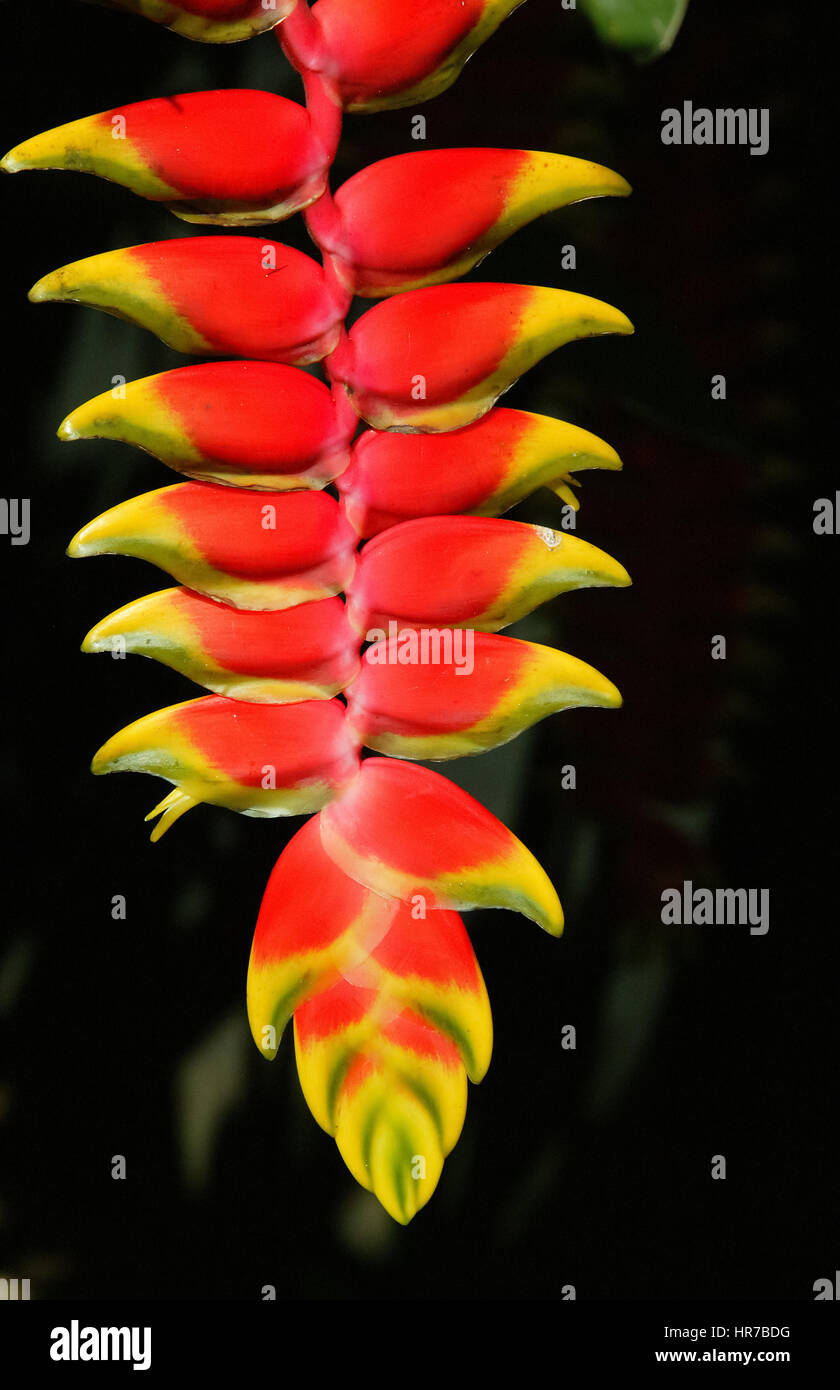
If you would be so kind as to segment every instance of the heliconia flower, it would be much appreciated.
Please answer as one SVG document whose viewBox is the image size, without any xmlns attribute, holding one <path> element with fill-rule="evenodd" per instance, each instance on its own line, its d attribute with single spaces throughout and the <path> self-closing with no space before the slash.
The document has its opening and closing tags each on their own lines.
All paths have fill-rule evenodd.
<svg viewBox="0 0 840 1390">
<path fill-rule="evenodd" d="M 279 856 L 260 909 L 248 971 L 248 1021 L 261 1052 L 273 1058 L 290 1019 L 305 1100 L 355 1177 L 403 1225 L 429 1200 L 464 1123 L 468 1078 L 479 1082 L 490 1063 L 493 1030 L 487 991 L 459 911 L 491 906 L 520 912 L 555 937 L 563 932 L 563 909 L 546 871 L 510 830 L 456 784 L 412 760 L 451 758 L 499 746 L 550 713 L 577 705 L 620 706 L 618 688 L 580 659 L 495 633 L 569 588 L 630 584 L 628 572 L 607 554 L 565 532 L 497 518 L 542 486 L 576 510 L 576 471 L 622 467 L 610 445 L 569 423 L 493 405 L 521 374 L 565 342 L 634 328 L 618 309 L 577 293 L 520 284 L 451 284 L 527 221 L 584 198 L 627 195 L 630 186 L 604 166 L 540 150 L 431 149 L 382 160 L 329 191 L 344 112 L 415 106 L 445 90 L 518 0 L 97 0 L 205 42 L 233 42 L 273 27 L 302 80 L 305 106 L 256 89 L 200 92 L 115 107 L 24 140 L 0 162 L 5 172 L 53 167 L 95 174 L 169 208 L 186 222 L 246 228 L 301 212 L 324 263 L 261 236 L 187 237 L 109 251 L 62 267 L 36 283 L 30 299 L 83 302 L 148 329 L 177 351 L 224 359 L 124 382 L 71 411 L 58 430 L 62 440 L 103 437 L 135 445 L 192 480 L 125 501 L 82 527 L 68 554 L 128 553 L 157 565 L 180 584 L 126 604 L 90 629 L 82 650 L 145 654 L 213 693 L 145 715 L 116 734 L 93 757 L 92 772 L 143 771 L 173 784 L 151 813 L 153 841 L 200 801 L 259 817 L 312 815 Z M 386 300 L 345 326 L 353 295 Z M 298 369 L 322 361 L 329 385 Z M 361 417 L 375 428 L 354 441 Z"/>
<path fill-rule="evenodd" d="M 457 78 L 467 60 L 523 0 L 426 0 L 419 10 L 401 0 L 334 0 L 318 0 L 310 12 L 301 2 L 278 33 L 286 55 L 299 71 L 322 70 L 334 83 L 344 106 L 351 111 L 377 111 L 427 101 L 447 89 Z"/>
<path fill-rule="evenodd" d="M 503 392 L 545 355 L 573 340 L 606 333 L 632 333 L 632 324 L 620 311 L 587 296 L 551 288 L 506 284 L 466 283 L 411 290 L 380 303 L 359 318 L 326 363 L 331 379 L 342 384 L 358 414 L 377 429 L 406 428 L 448 430 L 469 424 L 487 412 Z"/>
<path fill-rule="evenodd" d="M 402 521 L 425 516 L 464 513 L 494 517 L 512 507 L 542 486 L 549 487 L 577 510 L 577 501 L 569 492 L 570 473 L 592 468 L 621 469 L 621 459 L 610 446 L 590 432 L 552 418 L 498 406 L 474 423 L 459 430 L 437 433 L 410 433 L 366 430 L 354 443 L 350 465 L 337 481 L 348 519 L 361 537 L 369 537 Z"/>
<path fill-rule="evenodd" d="M 178 472 L 202 481 L 270 490 L 323 488 L 347 468 L 355 418 L 341 424 L 329 389 L 315 377 L 299 369 L 268 362 L 236 361 L 190 365 L 137 380 L 107 391 L 74 410 L 58 428 L 62 440 L 101 438 L 120 440 L 142 448 Z"/>
<path fill-rule="evenodd" d="M 572 535 L 543 527 L 504 519 L 477 517 L 439 516 L 406 521 L 379 534 L 364 547 L 349 590 L 348 616 L 355 629 L 370 640 L 392 635 L 385 631 L 393 620 L 399 627 L 446 626 L 496 631 L 518 620 L 548 599 L 568 590 L 588 587 L 627 586 L 631 581 L 626 569 L 606 553 Z"/>
<path fill-rule="evenodd" d="M 301 1004 L 343 979 L 357 986 L 385 991 L 398 1008 L 409 1007 L 456 1044 L 471 1080 L 480 1081 L 489 1065 L 492 1048 L 492 1021 L 485 985 L 463 923 L 455 911 L 431 911 L 420 917 L 408 905 L 372 892 L 343 873 L 322 848 L 318 816 L 314 816 L 298 831 L 281 853 L 265 891 L 253 941 L 248 976 L 248 1013 L 254 1041 L 266 1057 L 274 1058 L 287 1023 Z M 313 911 L 312 884 L 318 884 L 317 905 Z"/>
<path fill-rule="evenodd" d="M 203 483 L 185 483 L 159 489 L 118 504 L 82 528 L 71 541 L 67 552 L 72 558 L 98 554 L 126 554 L 150 561 L 190 589 L 244 609 L 283 609 L 331 596 L 346 589 L 355 567 L 354 534 L 335 501 L 323 492 L 270 493 L 218 487 Z"/>
<path fill-rule="evenodd" d="M 140 15 L 169 28 L 187 38 L 212 43 L 230 43 L 245 40 L 258 33 L 271 29 L 284 20 L 294 7 L 298 0 L 275 0 L 267 5 L 264 0 L 92 0 L 93 3 L 106 5 Z"/>
<path fill-rule="evenodd" d="M 478 264 L 492 249 L 523 225 L 544 213 L 584 199 L 608 195 L 626 196 L 631 190 L 625 180 L 608 169 L 588 161 L 544 152 L 470 148 L 421 151 L 385 159 L 362 169 L 338 190 L 333 200 L 324 199 L 312 205 L 306 218 L 314 239 L 331 257 L 341 280 L 357 295 L 376 297 L 456 279 Z"/>
<path fill-rule="evenodd" d="M 192 93 L 133 103 L 77 120 L 29 139 L 11 150 L 0 163 L 6 172 L 36 169 L 67 169 L 94 174 L 121 185 L 150 200 L 165 203 L 174 214 L 186 222 L 244 226 L 283 220 L 306 207 L 325 192 L 332 153 L 321 144 L 304 106 L 266 91 L 234 89 Z"/>
<path fill-rule="evenodd" d="M 99 308 L 151 330 L 167 345 L 179 351 L 204 356 L 237 356 L 301 365 L 319 361 L 333 349 L 340 335 L 346 305 L 327 281 L 322 268 L 310 257 L 292 248 L 242 235 L 179 238 L 95 255 L 63 267 L 42 278 L 29 293 L 32 301 L 72 301 Z"/>
<path fill-rule="evenodd" d="M 378 757 L 364 760 L 359 776 L 319 817 L 323 848 L 344 872 L 375 892 L 398 898 L 421 911 L 440 908 L 504 907 L 522 913 L 554 936 L 562 933 L 563 915 L 556 891 L 538 861 L 506 827 L 470 795 L 439 774 L 413 763 Z"/>
<path fill-rule="evenodd" d="M 136 653 L 159 661 L 215 693 L 244 701 L 285 703 L 334 697 L 352 680 L 359 668 L 358 642 L 347 620 L 343 602 L 334 597 L 273 612 L 242 611 L 183 588 L 166 589 L 131 602 L 97 623 L 86 636 L 81 649 L 86 652 Z"/>
<path fill-rule="evenodd" d="M 365 651 L 360 674 L 346 691 L 350 724 L 361 743 L 378 752 L 411 759 L 446 759 L 481 752 L 506 743 L 549 714 L 576 706 L 619 707 L 622 698 L 614 685 L 588 664 L 553 648 L 507 637 L 468 630 L 430 629 L 401 631 L 397 636 L 377 642 Z"/>
<path fill-rule="evenodd" d="M 124 771 L 146 772 L 174 783 L 174 789 L 145 818 L 161 817 L 150 836 L 154 842 L 188 809 L 204 801 L 254 817 L 296 816 L 319 809 L 354 779 L 359 763 L 357 747 L 349 733 L 344 706 L 338 701 L 310 701 L 286 705 L 245 703 L 213 695 L 178 704 L 143 717 L 114 735 L 97 751 L 90 768 L 96 774 Z"/>
</svg>

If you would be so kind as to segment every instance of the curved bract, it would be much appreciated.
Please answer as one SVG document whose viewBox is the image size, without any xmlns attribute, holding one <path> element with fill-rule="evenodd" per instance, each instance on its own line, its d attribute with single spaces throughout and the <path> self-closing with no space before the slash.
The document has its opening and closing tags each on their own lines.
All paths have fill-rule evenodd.
<svg viewBox="0 0 840 1390">
<path fill-rule="evenodd" d="M 333 380 L 342 384 L 356 413 L 377 429 L 406 428 L 449 431 L 481 418 L 519 377 L 548 354 L 574 340 L 607 333 L 633 333 L 633 326 L 623 313 L 591 297 L 552 288 L 506 284 L 467 283 L 412 290 L 379 304 L 362 315 L 332 354 L 327 365 Z"/>
<path fill-rule="evenodd" d="M 240 225 L 284 220 L 322 196 L 326 188 L 332 152 L 324 148 L 304 107 L 281 96 L 254 90 L 221 90 L 193 93 L 132 103 L 72 122 L 29 139 L 11 150 L 0 163 L 5 172 L 39 169 L 65 169 L 93 174 L 121 185 L 147 199 L 164 203 L 181 219 L 189 222 Z"/>
<path fill-rule="evenodd" d="M 256 361 L 231 361 L 191 365 L 131 382 L 105 392 L 74 410 L 60 425 L 58 435 L 64 441 L 99 438 L 123 441 L 145 450 L 179 473 L 200 481 L 267 490 L 321 489 L 347 469 L 354 421 L 341 421 L 331 394 L 322 382 L 302 370 L 279 364 Z"/>
<path fill-rule="evenodd" d="M 174 783 L 174 789 L 145 818 L 161 816 L 150 838 L 158 840 L 173 822 L 193 806 L 205 801 L 252 816 L 267 817 L 298 815 L 319 809 L 357 774 L 358 762 L 356 747 L 349 734 L 343 705 L 337 701 L 273 705 L 247 704 L 217 696 L 207 696 L 146 715 L 110 738 L 95 755 L 90 768 L 96 775 L 119 771 L 146 772 Z"/>
<path fill-rule="evenodd" d="M 623 566 L 602 551 L 571 534 L 507 519 L 445 516 L 427 517 L 399 524 L 382 533 L 365 547 L 350 587 L 349 616 L 357 631 L 374 641 L 382 627 L 421 629 L 440 625 L 492 632 L 510 625 L 547 600 L 572 589 L 629 585 L 630 578 Z"/>
<path fill-rule="evenodd" d="M 617 707 L 622 700 L 615 686 L 586 663 L 555 649 L 504 636 L 478 632 L 465 633 L 451 629 L 426 628 L 420 631 L 404 630 L 395 637 L 378 641 L 366 650 L 359 675 L 347 689 L 348 713 L 353 730 L 367 748 L 398 757 L 418 759 L 447 759 L 485 751 L 510 741 L 539 720 L 561 710 L 581 706 Z"/>
<path fill-rule="evenodd" d="M 262 703 L 285 703 L 336 696 L 349 684 L 359 670 L 358 642 L 348 622 L 343 604 L 339 598 L 326 598 L 271 612 L 244 611 L 182 587 L 163 590 L 134 601 L 103 619 L 88 632 L 81 647 L 86 652 L 135 653 L 158 661 L 215 693 L 241 700 Z"/>
<path fill-rule="evenodd" d="M 345 306 L 326 281 L 320 265 L 295 249 L 259 238 L 210 236 L 164 241 L 102 253 L 65 266 L 40 279 L 29 293 L 32 302 L 74 302 L 98 308 L 152 331 L 168 346 L 191 355 L 239 356 L 296 365 L 321 361 L 338 343 Z"/>
<path fill-rule="evenodd" d="M 377 297 L 457 279 L 478 264 L 492 249 L 534 218 L 569 204 L 600 196 L 625 196 L 631 191 L 625 179 L 592 162 L 542 152 L 479 148 L 421 151 L 392 157 L 364 168 L 337 191 L 333 203 L 316 202 L 307 218 L 311 233 L 331 258 L 341 280 L 357 295 Z M 430 206 L 438 211 L 433 219 L 425 215 Z"/>
<path fill-rule="evenodd" d="M 210 484 L 186 483 L 163 488 L 117 505 L 81 529 L 71 540 L 67 553 L 74 559 L 100 554 L 127 554 L 151 562 L 191 589 L 241 609 L 283 609 L 336 594 L 348 586 L 355 567 L 352 532 L 334 499 L 322 493 L 268 493 L 216 488 Z"/>
<path fill-rule="evenodd" d="M 591 468 L 621 469 L 621 459 L 609 445 L 590 432 L 548 417 L 498 406 L 469 426 L 442 433 L 413 433 L 367 430 L 354 442 L 350 464 L 337 480 L 347 516 L 358 533 L 366 538 L 406 520 L 449 514 L 500 515 L 542 487 L 551 488 L 577 511 L 577 500 L 570 492 L 571 474 Z"/>
<path fill-rule="evenodd" d="M 29 298 L 91 305 L 152 333 L 172 349 L 207 360 L 92 391 L 58 426 L 62 441 L 113 440 L 137 447 L 188 480 L 125 500 L 80 528 L 67 549 L 71 557 L 121 553 L 151 562 L 176 582 L 104 615 L 83 638 L 83 651 L 147 656 L 208 693 L 145 715 L 113 735 L 93 757 L 92 772 L 141 771 L 172 784 L 151 812 L 153 841 L 198 803 L 254 817 L 307 816 L 278 856 L 260 908 L 248 966 L 247 1013 L 257 1048 L 271 1060 L 292 1031 L 302 1094 L 354 1177 L 403 1226 L 430 1200 L 465 1121 L 468 1081 L 480 1082 L 490 1063 L 494 1031 L 486 988 L 460 913 L 483 907 L 517 912 L 557 939 L 565 918 L 548 872 L 513 831 L 449 778 L 419 764 L 493 750 L 559 710 L 620 707 L 620 690 L 585 659 L 499 632 L 566 590 L 630 584 L 622 564 L 577 535 L 577 472 L 622 467 L 613 447 L 575 424 L 495 404 L 504 391 L 557 347 L 594 335 L 634 331 L 625 314 L 600 300 L 545 284 L 455 282 L 526 223 L 584 199 L 628 194 L 626 180 L 601 164 L 540 149 L 428 148 L 370 163 L 333 192 L 328 184 L 343 114 L 418 105 L 448 88 L 519 0 L 217 0 L 110 0 L 185 37 L 224 44 L 273 28 L 302 81 L 305 106 L 269 92 L 235 88 L 156 97 L 89 115 L 22 141 L 2 161 L 3 170 L 70 169 L 106 178 L 194 223 L 246 228 L 301 213 L 321 260 L 258 234 L 187 236 L 90 254 L 41 278 Z M 565 504 L 559 530 L 501 516 L 544 487 Z M 353 295 L 382 301 L 347 323 Z"/>
<path fill-rule="evenodd" d="M 504 907 L 524 914 L 554 936 L 563 932 L 563 913 L 554 887 L 533 855 L 501 822 L 459 787 L 433 771 L 393 759 L 373 758 L 364 761 L 359 776 L 321 819 L 322 845 L 343 871 L 370 889 L 409 903 L 417 896 L 424 907 L 443 907 L 465 910 L 477 907 Z M 411 808 L 410 820 L 403 812 L 406 806 Z"/>
</svg>

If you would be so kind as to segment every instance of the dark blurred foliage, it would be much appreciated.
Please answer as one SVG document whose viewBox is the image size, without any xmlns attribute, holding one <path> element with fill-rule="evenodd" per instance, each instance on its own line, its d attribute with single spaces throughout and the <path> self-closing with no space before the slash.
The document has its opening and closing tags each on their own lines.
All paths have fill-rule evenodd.
<svg viewBox="0 0 840 1390">
<path fill-rule="evenodd" d="M 634 588 L 566 595 L 515 631 L 571 650 L 615 679 L 626 699 L 622 712 L 575 711 L 549 721 L 508 748 L 445 768 L 513 827 L 551 872 L 568 912 L 561 943 L 512 914 L 474 913 L 467 919 L 495 1008 L 496 1052 L 431 1205 L 404 1231 L 357 1187 L 300 1098 L 290 1037 L 272 1067 L 252 1047 L 244 1013 L 244 985 L 252 928 L 268 873 L 295 822 L 251 821 L 202 807 L 152 847 L 141 818 L 159 794 L 147 778 L 92 779 L 87 761 L 105 737 L 143 713 L 196 693 L 175 673 L 141 660 L 81 657 L 78 642 L 94 620 L 164 581 L 141 562 L 118 557 L 71 564 L 62 550 L 77 527 L 114 502 L 173 480 L 155 461 L 114 443 L 59 445 L 53 433 L 66 412 L 111 384 L 179 364 L 153 337 L 85 308 L 27 305 L 25 289 L 48 269 L 98 251 L 191 231 L 118 187 L 56 172 L 2 181 L 5 492 L 32 498 L 30 545 L 0 544 L 5 571 L 5 923 L 0 961 L 0 1270 L 32 1279 L 34 1297 L 256 1298 L 267 1282 L 284 1298 L 554 1298 L 571 1282 L 580 1298 L 809 1297 L 813 1281 L 837 1268 L 833 1082 L 836 910 L 829 888 L 834 700 L 832 592 L 837 538 L 813 536 L 812 501 L 837 487 L 826 427 L 810 445 L 823 347 L 802 306 L 827 306 L 823 280 L 808 288 L 826 184 L 806 167 L 820 123 L 820 37 L 787 2 L 751 7 L 695 0 L 672 52 L 644 68 L 601 47 L 583 17 L 549 0 L 530 0 L 470 62 L 457 86 L 426 108 L 429 144 L 544 148 L 595 159 L 621 171 L 636 189 L 629 202 L 594 202 L 543 218 L 497 251 L 475 278 L 561 284 L 615 303 L 636 322 L 636 337 L 576 344 L 549 359 L 511 391 L 508 403 L 568 418 L 610 440 L 626 461 L 623 474 L 585 475 L 578 532 L 628 565 Z M 144 22 L 67 0 L 5 6 L 3 148 L 35 132 L 132 99 L 222 85 L 300 92 L 271 36 L 226 50 L 189 44 Z M 746 148 L 665 148 L 659 140 L 661 110 L 683 103 L 771 108 L 770 154 L 752 158 Z M 659 893 L 682 882 L 770 889 L 770 934 L 754 938 L 745 927 L 663 927 Z M 335 182 L 375 159 L 412 148 L 410 111 L 347 119 Z M 557 525 L 560 503 L 541 492 L 520 515 Z M 299 218 L 274 234 L 306 248 Z M 577 271 L 558 269 L 562 244 L 577 246 Z M 727 1181 L 710 1180 L 712 1154 L 726 1155 Z M 728 400 L 711 401 L 714 373 L 727 375 Z M 111 1180 L 113 1154 L 126 1155 L 128 1181 Z M 576 765 L 577 791 L 561 790 L 560 768 Z M 127 921 L 111 920 L 112 895 L 126 896 Z M 727 660 L 711 660 L 713 635 L 727 637 Z M 576 1026 L 577 1051 L 561 1049 L 561 1029 Z"/>
</svg>

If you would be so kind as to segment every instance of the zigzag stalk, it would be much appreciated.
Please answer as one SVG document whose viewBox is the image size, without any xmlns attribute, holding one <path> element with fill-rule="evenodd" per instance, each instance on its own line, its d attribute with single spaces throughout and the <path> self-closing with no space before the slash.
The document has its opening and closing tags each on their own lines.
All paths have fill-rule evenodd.
<svg viewBox="0 0 840 1390">
<path fill-rule="evenodd" d="M 514 0 L 434 0 L 420 21 L 396 0 L 333 0 L 268 7 L 251 0 L 113 0 L 194 39 L 228 42 L 274 26 L 305 87 L 306 107 L 264 92 L 201 92 L 101 113 L 27 141 L 4 158 L 3 168 L 80 168 L 120 182 L 190 221 L 248 228 L 303 212 L 323 265 L 263 237 L 192 237 L 96 255 L 44 277 L 30 297 L 86 302 L 144 325 L 178 350 L 224 359 L 147 378 L 80 406 L 60 427 L 64 439 L 108 437 L 136 443 L 191 480 L 123 503 L 81 529 L 68 553 L 130 553 L 151 560 L 180 584 L 127 605 L 88 633 L 84 650 L 129 649 L 163 661 L 213 693 L 147 716 L 111 738 L 94 757 L 93 772 L 148 771 L 175 785 L 154 810 L 153 840 L 200 800 L 257 816 L 313 814 L 282 852 L 265 894 L 252 949 L 247 1006 L 256 1044 L 271 1058 L 292 1017 L 301 1085 L 316 1119 L 336 1140 L 350 1171 L 403 1224 L 429 1199 L 464 1121 L 468 1077 L 480 1081 L 490 1061 L 492 1027 L 486 989 L 458 911 L 479 906 L 511 907 L 558 936 L 564 921 L 555 890 L 530 852 L 484 808 L 442 776 L 410 760 L 451 758 L 498 746 L 550 712 L 576 705 L 620 705 L 617 689 L 574 657 L 500 634 L 500 630 L 567 588 L 630 583 L 621 565 L 576 537 L 499 516 L 542 485 L 576 509 L 571 473 L 589 467 L 621 467 L 615 451 L 591 434 L 553 419 L 493 406 L 522 372 L 560 344 L 595 333 L 633 331 L 621 313 L 591 298 L 543 287 L 454 282 L 528 219 L 581 198 L 628 193 L 624 180 L 595 164 L 541 152 L 473 149 L 416 152 L 371 165 L 333 194 L 327 182 L 340 137 L 342 109 L 374 110 L 426 100 L 453 82 L 468 56 L 515 6 Z M 382 301 L 345 328 L 354 294 Z M 298 369 L 322 361 L 330 387 Z M 335 481 L 341 504 L 323 490 Z"/>
</svg>

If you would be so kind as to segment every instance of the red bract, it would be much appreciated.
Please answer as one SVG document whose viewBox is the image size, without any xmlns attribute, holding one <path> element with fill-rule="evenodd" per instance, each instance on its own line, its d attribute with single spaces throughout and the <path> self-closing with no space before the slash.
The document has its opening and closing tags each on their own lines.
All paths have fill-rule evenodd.
<svg viewBox="0 0 840 1390">
<path fill-rule="evenodd" d="M 83 651 L 133 652 L 160 661 L 214 692 L 242 700 L 283 703 L 337 695 L 352 680 L 359 667 L 358 642 L 347 620 L 344 605 L 338 597 L 311 602 L 273 612 L 241 610 L 183 588 L 164 590 L 132 602 L 98 623 L 85 637 Z"/>
<path fill-rule="evenodd" d="M 392 623 L 399 627 L 450 626 L 495 631 L 514 622 L 546 600 L 574 588 L 629 585 L 630 578 L 625 569 L 605 553 L 572 535 L 506 519 L 451 516 L 425 518 L 403 523 L 380 534 L 365 547 L 350 587 L 349 616 L 357 631 L 376 641 L 370 634 Z"/>
<path fill-rule="evenodd" d="M 356 412 L 378 429 L 409 427 L 430 430 L 447 430 L 468 424 L 487 412 L 503 392 L 547 354 L 572 340 L 607 333 L 632 333 L 630 320 L 607 304 L 579 294 L 542 287 L 470 282 L 409 291 L 374 307 L 361 316 L 331 356 L 328 365 L 331 377 L 343 386 Z"/>
<path fill-rule="evenodd" d="M 346 302 L 328 283 L 321 267 L 312 258 L 287 246 L 257 238 L 211 236 L 170 240 L 104 253 L 67 265 L 41 279 L 29 293 L 33 301 L 72 301 L 99 308 L 151 330 L 167 345 L 188 354 L 249 357 L 300 365 L 319 361 L 332 350 L 339 338 Z"/>
<path fill-rule="evenodd" d="M 324 148 L 304 107 L 280 96 L 253 90 L 223 90 L 187 94 L 129 104 L 78 120 L 25 141 L 5 156 L 1 166 L 9 172 L 31 169 L 68 169 L 95 174 L 120 184 L 149 199 L 165 203 L 182 220 L 233 225 L 283 220 L 324 194 L 333 151 Z"/>
<path fill-rule="evenodd" d="M 205 484 L 189 483 L 163 488 L 119 504 L 81 529 L 72 540 L 67 553 L 74 557 L 111 553 L 127 554 L 151 561 L 191 588 L 243 609 L 280 609 L 333 595 L 347 586 L 354 569 L 353 534 L 334 499 L 321 493 L 277 494 L 218 488 Z"/>
<path fill-rule="evenodd" d="M 106 392 L 74 410 L 58 428 L 61 439 L 104 438 L 121 440 L 143 448 L 180 473 L 196 479 L 263 489 L 323 488 L 348 466 L 354 421 L 341 422 L 331 394 L 323 383 L 301 370 L 279 364 L 241 361 L 192 365 L 125 384 L 120 390 Z"/>
<path fill-rule="evenodd" d="M 358 755 L 347 726 L 344 708 L 339 701 L 312 701 L 285 705 L 245 703 L 216 696 L 207 696 L 147 715 L 113 736 L 95 755 L 91 770 L 98 775 L 118 771 L 146 772 L 174 783 L 175 789 L 147 815 L 147 820 L 164 812 L 151 837 L 156 841 L 185 811 L 204 801 L 257 817 L 297 815 L 318 809 L 352 781 L 358 771 Z"/>
<path fill-rule="evenodd" d="M 539 720 L 555 712 L 576 706 L 616 707 L 622 702 L 615 686 L 587 664 L 557 650 L 504 636 L 452 629 L 425 628 L 419 631 L 409 629 L 374 643 L 365 653 L 360 674 L 347 689 L 348 713 L 352 727 L 366 747 L 394 756 L 421 759 L 447 759 L 483 751 L 506 743 Z"/>
<path fill-rule="evenodd" d="M 469 909 L 481 906 L 506 908 L 523 913 L 552 934 L 560 935 L 564 918 L 557 895 L 544 870 L 521 842 L 496 818 L 468 794 L 438 773 L 396 759 L 372 758 L 364 762 L 358 776 L 335 805 L 320 817 L 322 846 L 345 873 L 373 891 L 410 903 L 417 897 L 424 907 Z"/>
<path fill-rule="evenodd" d="M 179 582 L 105 616 L 85 637 L 83 650 L 142 653 L 213 693 L 148 714 L 113 736 L 93 758 L 93 772 L 144 771 L 174 784 L 146 819 L 158 818 L 153 840 L 200 801 L 250 816 L 313 815 L 281 851 L 261 904 L 248 971 L 248 1012 L 255 1043 L 270 1059 L 291 1019 L 301 1088 L 318 1123 L 333 1136 L 351 1173 L 403 1225 L 430 1199 L 465 1119 L 467 1080 L 480 1081 L 491 1059 L 492 1023 L 485 985 L 459 912 L 485 906 L 517 911 L 559 937 L 564 919 L 557 892 L 539 861 L 494 815 L 448 779 L 410 760 L 447 759 L 499 746 L 550 713 L 580 705 L 616 708 L 622 699 L 613 683 L 580 658 L 496 632 L 567 589 L 630 584 L 624 566 L 575 535 L 574 472 L 622 466 L 611 446 L 578 426 L 494 403 L 523 373 L 560 345 L 595 334 L 633 332 L 628 318 L 602 301 L 549 286 L 453 282 L 526 221 L 584 198 L 628 193 L 624 179 L 599 165 L 539 150 L 431 149 L 378 161 L 332 193 L 326 185 L 344 110 L 373 110 L 422 102 L 449 86 L 518 0 L 316 0 L 112 0 L 187 37 L 226 43 L 279 24 L 279 40 L 302 76 L 306 107 L 263 91 L 208 91 L 120 106 L 29 139 L 4 158 L 4 169 L 71 167 L 113 179 L 189 221 L 251 226 L 302 211 L 323 263 L 262 236 L 189 236 L 92 255 L 45 276 L 30 297 L 88 304 L 149 329 L 175 350 L 220 359 L 124 382 L 75 408 L 58 429 L 63 440 L 106 438 L 132 443 L 192 480 L 122 502 L 80 529 L 68 548 L 72 556 L 120 552 L 149 560 Z M 562 530 L 501 519 L 499 515 L 544 486 L 565 502 Z M 352 294 L 384 299 L 346 327 Z M 299 370 L 322 361 L 327 381 Z M 321 491 L 335 481 L 342 503 Z"/>
<path fill-rule="evenodd" d="M 499 407 L 468 427 L 436 434 L 368 430 L 354 443 L 350 465 L 338 480 L 348 518 L 361 537 L 371 536 L 403 520 L 456 513 L 499 515 L 541 487 L 549 487 L 577 508 L 569 489 L 570 473 L 592 468 L 620 469 L 622 461 L 608 444 L 586 431 L 551 418 Z"/>
<path fill-rule="evenodd" d="M 317 201 L 307 218 L 311 234 L 331 257 L 343 282 L 357 294 L 374 297 L 454 279 L 472 268 L 497 245 L 530 220 L 553 209 L 591 197 L 629 194 L 628 183 L 607 169 L 586 161 L 540 152 L 497 149 L 428 150 L 394 157 L 367 167 L 342 186 L 333 198 Z"/>
</svg>

